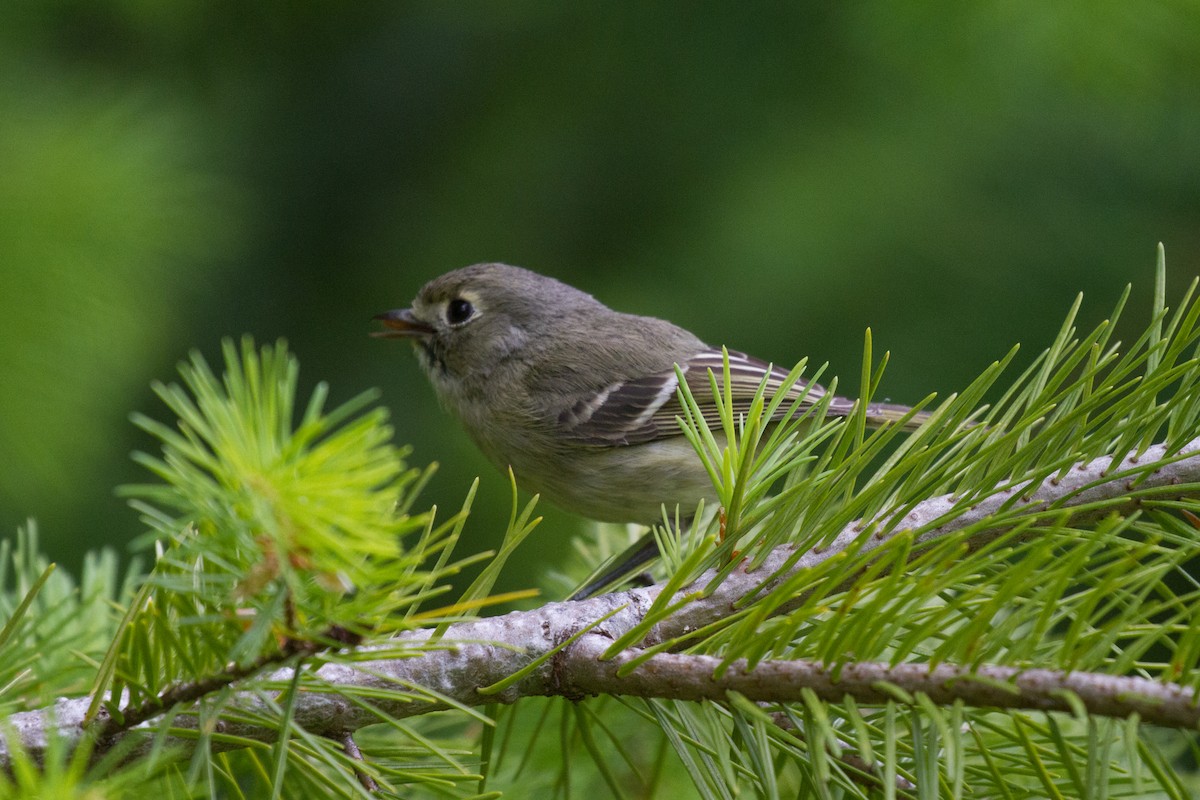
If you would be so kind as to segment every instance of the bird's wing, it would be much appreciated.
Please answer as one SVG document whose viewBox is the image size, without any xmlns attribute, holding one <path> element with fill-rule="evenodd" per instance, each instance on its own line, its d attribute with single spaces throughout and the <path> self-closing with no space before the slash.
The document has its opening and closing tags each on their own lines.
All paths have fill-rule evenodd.
<svg viewBox="0 0 1200 800">
<path fill-rule="evenodd" d="M 682 434 L 675 418 L 684 414 L 677 395 L 679 383 L 675 369 L 612 384 L 581 399 L 561 414 L 558 420 L 561 435 L 579 444 L 599 446 L 613 446 L 641 444 Z M 731 393 L 735 413 L 746 413 L 760 385 L 766 377 L 765 396 L 769 398 L 787 383 L 789 372 L 742 353 L 729 351 Z M 723 382 L 723 358 L 721 350 L 708 348 L 679 364 L 680 370 L 707 423 L 715 428 L 721 424 L 708 377 L 710 369 L 720 386 Z M 789 387 L 788 396 L 794 398 L 805 394 L 800 411 L 817 403 L 827 392 L 822 386 L 798 380 Z M 827 412 L 832 416 L 844 416 L 851 412 L 854 401 L 834 396 Z M 789 408 L 785 404 L 775 416 L 781 419 Z"/>
</svg>

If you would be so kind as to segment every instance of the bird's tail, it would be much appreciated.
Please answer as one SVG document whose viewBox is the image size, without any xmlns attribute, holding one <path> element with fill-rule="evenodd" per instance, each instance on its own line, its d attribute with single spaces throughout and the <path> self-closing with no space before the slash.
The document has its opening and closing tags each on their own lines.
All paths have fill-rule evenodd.
<svg viewBox="0 0 1200 800">
<path fill-rule="evenodd" d="M 905 420 L 903 419 L 914 410 L 908 406 L 898 404 L 878 403 L 873 403 L 867 406 L 866 416 L 868 425 L 872 427 L 881 427 L 886 424 L 894 424 L 904 420 L 902 429 L 906 431 L 915 430 L 932 416 L 930 412 L 918 411 Z"/>
<path fill-rule="evenodd" d="M 584 600 L 599 594 L 620 579 L 626 578 L 637 573 L 639 568 L 659 555 L 657 543 L 652 528 L 636 542 L 624 551 L 608 561 L 593 573 L 584 585 L 570 596 L 567 600 Z"/>
</svg>

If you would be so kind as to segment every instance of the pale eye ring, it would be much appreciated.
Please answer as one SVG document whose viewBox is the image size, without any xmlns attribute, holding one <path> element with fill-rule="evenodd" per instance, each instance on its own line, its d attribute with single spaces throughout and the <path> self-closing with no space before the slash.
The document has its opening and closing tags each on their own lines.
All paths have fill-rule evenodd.
<svg viewBox="0 0 1200 800">
<path fill-rule="evenodd" d="M 470 319 L 475 313 L 475 308 L 470 302 L 462 298 L 456 298 L 449 301 L 446 308 L 446 320 L 452 325 L 459 325 L 464 323 Z"/>
</svg>

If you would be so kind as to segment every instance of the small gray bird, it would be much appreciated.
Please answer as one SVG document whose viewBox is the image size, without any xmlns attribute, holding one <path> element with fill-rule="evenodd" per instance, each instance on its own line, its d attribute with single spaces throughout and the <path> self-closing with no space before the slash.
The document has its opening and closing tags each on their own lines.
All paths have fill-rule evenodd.
<svg viewBox="0 0 1200 800">
<path fill-rule="evenodd" d="M 589 295 L 557 280 L 517 267 L 487 262 L 446 273 L 423 286 L 410 308 L 377 315 L 386 328 L 375 336 L 412 339 L 417 354 L 442 404 L 453 413 L 488 459 L 502 469 L 511 466 L 520 486 L 567 510 L 595 520 L 652 524 L 662 519 L 662 505 L 691 513 L 700 499 L 710 500 L 716 495 L 709 476 L 675 418 L 683 413 L 678 396 L 677 364 L 711 426 L 719 420 L 708 377 L 709 370 L 722 380 L 722 352 L 668 321 L 613 311 Z M 730 373 L 735 409 L 747 410 L 765 376 L 768 397 L 786 383 L 788 371 L 741 353 L 729 351 Z M 874 403 L 867 408 L 868 425 L 900 420 L 910 407 Z M 847 416 L 855 405 L 851 399 L 833 397 L 827 414 Z M 806 404 L 815 404 L 827 391 L 816 384 L 807 384 Z M 654 554 L 652 541 L 638 552 L 641 563 Z M 798 381 L 788 392 L 795 398 L 804 393 L 806 385 Z M 913 415 L 904 424 L 914 429 L 926 415 Z"/>
</svg>

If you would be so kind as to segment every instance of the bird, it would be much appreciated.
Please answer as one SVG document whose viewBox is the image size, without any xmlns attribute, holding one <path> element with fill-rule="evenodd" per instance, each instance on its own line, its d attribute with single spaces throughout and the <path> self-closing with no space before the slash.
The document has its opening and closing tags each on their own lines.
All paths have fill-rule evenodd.
<svg viewBox="0 0 1200 800">
<path fill-rule="evenodd" d="M 722 382 L 724 361 L 728 358 L 734 413 L 745 413 L 764 381 L 767 397 L 785 387 L 788 399 L 800 398 L 800 413 L 812 408 L 829 393 L 821 384 L 790 379 L 788 370 L 743 353 L 710 346 L 694 334 L 664 319 L 615 311 L 584 291 L 531 270 L 499 263 L 479 263 L 450 271 L 424 284 L 410 306 L 375 315 L 384 328 L 374 336 L 409 340 L 441 404 L 456 418 L 486 458 L 502 470 L 510 467 L 519 486 L 568 511 L 597 521 L 651 525 L 663 519 L 663 508 L 679 507 L 684 515 L 717 496 L 710 476 L 677 421 L 685 412 L 679 396 L 680 380 L 686 383 L 711 428 L 719 428 L 718 406 L 710 386 L 710 373 Z M 866 408 L 866 423 L 875 428 L 892 422 L 912 431 L 929 415 L 895 403 L 870 403 Z M 649 535 L 588 587 L 588 595 L 612 573 L 624 574 L 657 554 Z M 857 405 L 850 398 L 831 396 L 825 411 L 829 417 L 848 417 Z M 774 422 L 790 410 L 784 402 Z"/>
</svg>

